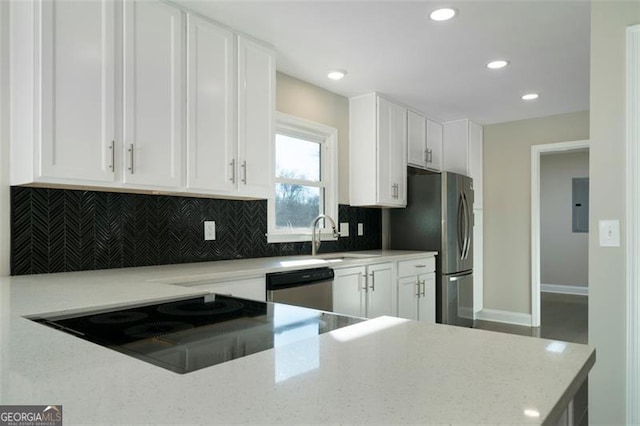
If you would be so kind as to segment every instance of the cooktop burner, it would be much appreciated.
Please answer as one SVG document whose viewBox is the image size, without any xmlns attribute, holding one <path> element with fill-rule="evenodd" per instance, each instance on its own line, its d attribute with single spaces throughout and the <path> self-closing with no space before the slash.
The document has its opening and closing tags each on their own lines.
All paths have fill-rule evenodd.
<svg viewBox="0 0 640 426">
<path fill-rule="evenodd" d="M 359 318 L 349 317 L 283 304 L 262 302 L 212 294 L 205 296 L 175 299 L 161 303 L 153 303 L 118 309 L 101 309 L 74 315 L 55 314 L 28 318 L 35 321 L 120 352 L 181 374 L 189 372 L 304 339 L 312 338 L 329 331 L 363 321 Z"/>
</svg>

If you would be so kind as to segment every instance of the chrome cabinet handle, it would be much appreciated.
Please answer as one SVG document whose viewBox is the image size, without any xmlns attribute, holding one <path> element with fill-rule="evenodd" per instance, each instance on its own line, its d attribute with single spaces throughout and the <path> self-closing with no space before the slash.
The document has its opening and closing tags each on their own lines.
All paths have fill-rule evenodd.
<svg viewBox="0 0 640 426">
<path fill-rule="evenodd" d="M 111 152 L 111 163 L 109 167 L 111 169 L 112 173 L 115 173 L 115 145 L 115 141 L 112 140 L 111 144 L 109 148 Z"/>
<path fill-rule="evenodd" d="M 416 294 L 415 295 L 416 298 L 420 298 L 420 281 L 416 276 L 416 282 L 415 282 L 417 290 Z"/>
<path fill-rule="evenodd" d="M 424 297 L 426 297 L 426 280 L 422 280 L 421 282 L 422 286 L 422 291 L 421 295 Z"/>
<path fill-rule="evenodd" d="M 429 149 L 426 149 L 425 152 L 425 163 L 429 163 Z"/>
<path fill-rule="evenodd" d="M 420 265 L 415 265 L 416 268 L 423 268 L 427 266 L 428 265 L 422 264 L 418 264 Z"/>
<path fill-rule="evenodd" d="M 392 185 L 392 198 L 397 199 L 398 199 L 399 195 L 399 185 L 396 183 Z"/>
<path fill-rule="evenodd" d="M 134 172 L 134 145 L 132 144 L 130 144 L 128 151 L 130 154 L 130 167 L 128 167 L 128 169 L 133 176 Z"/>
<path fill-rule="evenodd" d="M 364 278 L 364 286 L 360 287 L 361 291 L 362 290 L 366 292 L 368 291 L 367 279 L 367 275 L 365 273 Z M 363 278 L 363 274 L 361 273 L 358 274 L 359 286 L 360 286 Z"/>
<path fill-rule="evenodd" d="M 231 166 L 232 174 L 230 180 L 233 183 L 237 182 L 236 181 L 236 160 L 234 157 L 229 165 Z"/>
<path fill-rule="evenodd" d="M 242 183 L 247 184 L 247 166 L 246 161 L 243 161 L 241 165 L 241 167 L 243 170 L 243 177 L 241 180 Z"/>
<path fill-rule="evenodd" d="M 371 286 L 368 288 L 371 288 L 372 291 L 375 291 L 375 277 L 373 272 L 369 274 L 371 278 Z"/>
</svg>

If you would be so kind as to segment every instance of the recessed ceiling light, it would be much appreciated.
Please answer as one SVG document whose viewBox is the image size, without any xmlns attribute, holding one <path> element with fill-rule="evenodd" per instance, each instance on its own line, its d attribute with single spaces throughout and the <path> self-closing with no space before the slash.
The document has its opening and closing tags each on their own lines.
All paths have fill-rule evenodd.
<svg viewBox="0 0 640 426">
<path fill-rule="evenodd" d="M 327 75 L 328 78 L 334 80 L 339 80 L 343 78 L 347 73 L 345 70 L 331 70 Z"/>
<path fill-rule="evenodd" d="M 457 10 L 452 8 L 443 8 L 432 11 L 429 16 L 431 20 L 438 21 L 444 21 L 452 19 L 457 14 Z"/>
<path fill-rule="evenodd" d="M 505 67 L 509 65 L 509 61 L 503 60 L 495 60 L 486 64 L 486 67 L 490 69 L 500 69 Z"/>
<path fill-rule="evenodd" d="M 522 96 L 522 100 L 528 101 L 535 100 L 539 98 L 539 95 L 536 93 L 529 93 Z"/>
</svg>

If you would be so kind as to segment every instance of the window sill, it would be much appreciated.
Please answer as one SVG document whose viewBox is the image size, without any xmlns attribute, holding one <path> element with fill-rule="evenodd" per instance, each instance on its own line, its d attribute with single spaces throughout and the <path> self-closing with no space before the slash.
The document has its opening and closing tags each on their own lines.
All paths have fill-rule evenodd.
<svg viewBox="0 0 640 426">
<path fill-rule="evenodd" d="M 312 239 L 312 233 L 267 233 L 267 243 L 275 243 L 298 242 L 310 242 Z M 337 238 L 333 237 L 332 231 L 320 232 L 320 241 L 337 241 Z"/>
</svg>

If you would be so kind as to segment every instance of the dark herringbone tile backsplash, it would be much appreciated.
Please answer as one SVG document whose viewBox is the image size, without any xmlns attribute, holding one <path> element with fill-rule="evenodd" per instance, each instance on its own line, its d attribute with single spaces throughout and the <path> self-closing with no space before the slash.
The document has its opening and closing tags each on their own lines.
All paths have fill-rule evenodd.
<svg viewBox="0 0 640 426">
<path fill-rule="evenodd" d="M 169 264 L 231 259 L 303 254 L 310 253 L 310 243 L 289 243 L 267 244 L 267 202 L 208 199 L 198 198 L 20 187 L 11 187 L 11 275 L 17 275 Z M 321 252 L 377 249 L 381 248 L 381 212 L 377 209 L 356 208 L 339 205 L 339 222 L 350 222 L 350 236 L 334 242 L 323 242 Z M 216 241 L 203 241 L 203 220 L 216 220 Z M 357 237 L 357 223 L 365 223 L 365 237 Z"/>
</svg>

